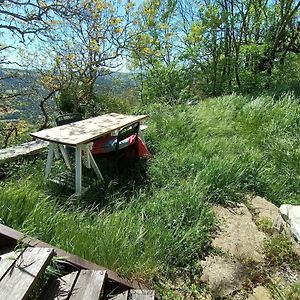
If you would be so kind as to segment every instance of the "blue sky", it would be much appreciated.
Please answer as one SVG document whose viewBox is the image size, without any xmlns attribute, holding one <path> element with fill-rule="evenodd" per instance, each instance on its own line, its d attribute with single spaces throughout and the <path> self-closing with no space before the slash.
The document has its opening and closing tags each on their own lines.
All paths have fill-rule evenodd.
<svg viewBox="0 0 300 300">
<path fill-rule="evenodd" d="M 16 34 L 15 34 L 8 30 L 3 29 L 0 33 L 1 43 L 1 45 L 5 45 L 7 46 L 9 45 L 14 47 L 1 52 L 1 56 L 6 58 L 7 61 L 22 63 L 22 60 L 19 55 L 19 50 L 22 49 L 26 53 L 32 52 L 34 51 L 38 51 L 38 50 L 42 44 L 42 42 L 37 39 L 33 37 L 27 36 L 25 42 L 25 43 L 21 41 L 21 38 Z M 144 2 L 143 0 L 134 0 L 136 1 L 131 1 L 136 3 L 136 8 Z M 124 67 L 120 70 L 123 71 L 128 71 L 124 63 Z M 17 64 L 12 64 L 11 67 L 15 67 L 18 68 Z M 8 67 L 5 64 L 1 66 L 4 67 Z"/>
</svg>

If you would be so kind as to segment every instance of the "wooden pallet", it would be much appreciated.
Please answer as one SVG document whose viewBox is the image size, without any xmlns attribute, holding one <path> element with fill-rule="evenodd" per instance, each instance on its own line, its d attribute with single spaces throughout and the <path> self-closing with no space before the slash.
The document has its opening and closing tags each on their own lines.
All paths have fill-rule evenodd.
<svg viewBox="0 0 300 300">
<path fill-rule="evenodd" d="M 20 234 L 16 231 L 0 224 L 0 299 L 16 300 L 31 299 L 48 300 L 52 299 L 60 300 L 64 299 L 77 300 L 112 299 L 117 300 L 155 300 L 154 291 L 142 288 L 140 284 L 131 283 L 113 272 L 77 257 L 51 246 L 37 240 L 33 240 L 29 243 L 27 237 L 17 244 L 20 249 L 14 250 L 12 247 L 12 241 L 18 242 L 14 238 Z M 92 268 L 90 269 L 81 267 L 84 265 Z M 65 258 L 57 260 L 57 256 Z M 59 270 L 53 273 L 53 269 Z M 138 285 L 138 289 L 133 287 Z"/>
</svg>

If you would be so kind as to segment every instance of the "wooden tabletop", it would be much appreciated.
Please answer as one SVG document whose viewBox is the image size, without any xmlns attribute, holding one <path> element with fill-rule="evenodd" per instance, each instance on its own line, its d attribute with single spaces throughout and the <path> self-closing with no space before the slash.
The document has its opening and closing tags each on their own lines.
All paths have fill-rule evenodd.
<svg viewBox="0 0 300 300">
<path fill-rule="evenodd" d="M 107 134 L 108 134 L 127 125 L 129 125 L 147 118 L 147 115 L 126 115 L 114 113 L 110 113 L 96 117 L 87 119 L 80 121 L 39 131 L 30 135 L 39 139 L 66 145 L 75 146 L 87 143 Z"/>
</svg>

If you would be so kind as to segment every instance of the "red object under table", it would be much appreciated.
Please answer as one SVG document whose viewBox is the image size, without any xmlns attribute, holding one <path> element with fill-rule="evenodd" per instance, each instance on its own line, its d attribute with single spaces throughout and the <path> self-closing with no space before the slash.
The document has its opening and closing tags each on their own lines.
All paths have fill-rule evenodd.
<svg viewBox="0 0 300 300">
<path fill-rule="evenodd" d="M 125 152 L 126 156 L 130 158 L 141 158 L 141 157 L 149 159 L 153 157 L 149 151 L 146 145 L 139 135 L 137 136 L 133 135 L 123 141 L 120 142 L 120 149 L 123 149 L 127 148 Z M 97 140 L 93 143 L 93 146 L 91 152 L 94 155 L 99 155 L 114 152 L 116 144 L 117 138 L 116 136 L 107 135 Z M 134 144 L 136 148 L 131 147 L 129 146 L 133 146 Z M 137 143 L 134 142 L 137 137 Z"/>
</svg>

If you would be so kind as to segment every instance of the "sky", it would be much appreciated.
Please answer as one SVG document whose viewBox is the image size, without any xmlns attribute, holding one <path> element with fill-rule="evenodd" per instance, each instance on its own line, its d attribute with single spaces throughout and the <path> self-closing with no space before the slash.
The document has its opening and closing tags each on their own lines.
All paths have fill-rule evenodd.
<svg viewBox="0 0 300 300">
<path fill-rule="evenodd" d="M 11 47 L 4 51 L 1 51 L 0 62 L 2 61 L 16 62 L 9 65 L 4 63 L 0 63 L 0 67 L 22 68 L 20 65 L 24 64 L 23 58 L 20 58 L 19 52 L 22 51 L 23 55 L 28 56 L 31 52 L 38 51 L 41 47 L 42 43 L 36 38 L 27 37 L 24 43 L 18 35 L 8 30 L 0 29 L 1 46 L 6 45 L 6 46 L 10 45 Z M 122 72 L 129 72 L 126 66 L 126 62 L 125 60 L 120 70 Z M 137 0 L 133 2 L 135 2 L 137 7 L 144 1 L 140 0 Z M 4 23 L 4 17 L 2 17 L 0 12 L 0 23 Z M 45 57 L 43 63 L 44 63 L 46 58 Z M 5 60 L 2 60 L 4 56 Z"/>
</svg>

